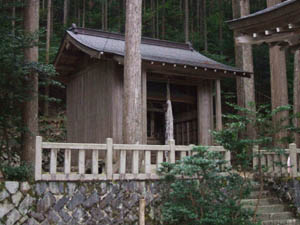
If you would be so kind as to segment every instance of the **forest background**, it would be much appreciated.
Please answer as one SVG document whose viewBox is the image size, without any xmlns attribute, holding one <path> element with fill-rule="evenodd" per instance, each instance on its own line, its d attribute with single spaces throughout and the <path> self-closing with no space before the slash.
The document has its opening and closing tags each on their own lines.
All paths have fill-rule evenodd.
<svg viewBox="0 0 300 225">
<path fill-rule="evenodd" d="M 143 0 L 142 23 L 142 36 L 181 42 L 190 41 L 194 49 L 207 56 L 225 64 L 234 66 L 235 55 L 233 33 L 227 26 L 226 21 L 232 19 L 232 0 Z M 24 44 L 26 46 L 26 36 L 22 34 L 23 24 L 24 2 L 20 0 L 0 0 L 0 40 L 1 65 L 2 70 L 0 74 L 1 86 L 0 97 L 1 101 L 0 128 L 0 156 L 11 159 L 14 155 L 19 155 L 22 147 L 22 123 L 21 118 L 23 102 L 27 100 L 25 96 L 22 102 L 19 97 L 23 94 L 22 83 L 22 75 L 24 71 L 24 65 L 21 73 L 17 63 L 12 63 L 11 68 L 5 59 L 11 62 L 22 61 Z M 39 49 L 39 64 L 30 66 L 35 69 L 41 74 L 53 74 L 53 67 L 43 66 L 53 62 L 65 32 L 74 23 L 78 27 L 94 28 L 112 32 L 125 33 L 125 0 L 40 0 L 38 43 Z M 61 85 L 50 85 L 43 79 L 39 79 L 39 97 L 40 132 L 46 139 L 60 141 L 65 139 L 64 121 L 65 117 L 65 88 Z M 269 49 L 267 45 L 253 46 L 253 54 L 255 78 L 255 92 L 257 104 L 270 103 L 270 84 Z M 235 101 L 236 93 L 236 86 L 234 78 L 222 81 L 222 102 L 226 102 L 225 98 L 230 97 Z M 293 54 L 287 53 L 287 70 L 289 97 L 289 101 L 292 101 L 293 89 Z M 266 8 L 266 0 L 250 0 L 251 13 Z M 8 103 L 3 100 L 7 98 L 10 89 L 15 94 Z M 20 81 L 20 91 L 16 92 L 16 81 Z M 4 113 L 5 105 L 10 105 L 10 109 Z M 13 81 L 11 77 L 12 73 L 18 74 Z M 224 105 L 224 113 L 228 112 L 229 108 Z M 7 78 L 9 74 L 9 82 L 14 85 L 7 85 Z M 7 124 L 9 120 L 14 120 L 14 122 Z"/>
</svg>

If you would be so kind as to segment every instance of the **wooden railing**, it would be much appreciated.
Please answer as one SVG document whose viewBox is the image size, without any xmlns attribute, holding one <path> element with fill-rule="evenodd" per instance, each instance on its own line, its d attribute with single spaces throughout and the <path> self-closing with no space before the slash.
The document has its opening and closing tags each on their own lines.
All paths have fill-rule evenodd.
<svg viewBox="0 0 300 225">
<path fill-rule="evenodd" d="M 257 168 L 259 164 L 259 157 L 261 161 L 261 166 L 267 169 L 267 175 L 272 176 L 290 176 L 295 177 L 300 176 L 300 149 L 296 148 L 296 144 L 292 143 L 293 144 L 289 144 L 289 148 L 288 149 L 284 149 L 282 152 L 278 153 L 272 151 L 260 150 L 259 151 L 258 146 L 254 146 L 253 152 L 257 157 L 253 157 L 253 168 Z M 288 158 L 290 158 L 289 161 L 290 166 L 289 164 L 288 166 Z"/>
<path fill-rule="evenodd" d="M 168 145 L 150 145 L 128 144 L 113 144 L 113 140 L 110 138 L 106 138 L 106 144 L 94 144 L 72 143 L 59 143 L 43 142 L 42 137 L 38 136 L 36 140 L 35 176 L 35 180 L 77 181 L 78 180 L 86 181 L 95 180 L 136 180 L 159 179 L 159 177 L 156 173 L 156 169 L 159 168 L 162 162 L 167 161 L 175 163 L 176 158 L 181 159 L 187 155 L 191 155 L 192 145 L 188 146 L 183 146 L 175 145 L 175 141 L 171 140 Z M 225 150 L 222 146 L 210 146 L 208 150 L 217 151 L 223 153 L 225 159 L 230 165 L 230 152 Z M 46 150 L 50 151 L 50 167 L 48 171 L 43 170 L 43 154 Z M 63 169 L 58 172 L 57 159 L 58 151 L 64 151 L 64 156 Z M 86 172 L 86 151 L 92 151 L 91 161 L 92 163 L 90 173 Z M 71 156 L 73 151 L 78 151 L 78 155 L 77 166 L 74 171 L 71 166 Z M 126 167 L 126 157 L 127 151 L 132 151 L 132 166 L 129 173 Z M 98 162 L 99 158 L 99 154 L 104 155 L 104 167 L 102 173 L 99 173 L 99 167 Z M 117 164 L 113 164 L 113 158 L 115 151 L 119 152 L 120 159 Z"/>
</svg>

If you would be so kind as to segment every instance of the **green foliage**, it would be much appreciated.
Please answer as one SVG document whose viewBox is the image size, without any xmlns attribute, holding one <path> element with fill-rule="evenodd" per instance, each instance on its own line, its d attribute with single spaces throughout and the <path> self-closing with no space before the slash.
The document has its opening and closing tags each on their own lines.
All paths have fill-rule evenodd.
<svg viewBox="0 0 300 225">
<path fill-rule="evenodd" d="M 23 132 L 27 132 L 27 128 L 23 125 L 22 116 L 24 103 L 31 100 L 32 97 L 29 91 L 32 87 L 28 83 L 29 77 L 32 72 L 36 73 L 39 77 L 40 85 L 51 84 L 57 85 L 58 83 L 53 81 L 52 78 L 56 73 L 54 67 L 51 65 L 45 65 L 39 62 L 31 63 L 26 62 L 24 58 L 24 49 L 38 45 L 39 43 L 37 38 L 42 34 L 39 32 L 32 34 L 25 33 L 22 29 L 22 19 L 18 16 L 12 18 L 10 14 L 13 7 L 16 7 L 16 12 L 24 5 L 19 3 L 14 4 L 10 1 L 0 5 L 1 14 L 0 15 L 0 59 L 0 100 L 1 104 L 0 111 L 0 156 L 4 151 L 7 153 L 9 161 L 12 154 L 19 153 L 21 142 L 21 137 Z M 12 23 L 13 18 L 15 21 L 15 25 L 13 28 Z"/>
<path fill-rule="evenodd" d="M 252 162 L 254 155 L 252 155 L 252 150 L 255 145 L 259 145 L 261 150 L 262 149 L 280 154 L 283 153 L 283 149 L 287 144 L 292 142 L 293 138 L 293 132 L 299 132 L 299 129 L 294 127 L 291 123 L 292 119 L 298 115 L 293 115 L 289 112 L 292 110 L 292 106 L 282 106 L 270 111 L 269 105 L 264 105 L 258 106 L 257 110 L 252 110 L 254 105 L 251 103 L 249 108 L 243 108 L 233 104 L 229 104 L 237 113 L 224 116 L 227 121 L 222 131 L 213 131 L 214 140 L 225 148 L 231 151 L 231 152 L 234 157 L 234 163 L 237 169 L 241 171 L 246 171 L 252 169 Z M 256 133 L 255 137 L 247 137 L 245 134 L 250 127 L 255 128 Z M 273 117 L 277 117 L 281 116 L 279 120 L 277 121 L 272 120 Z M 274 138 L 279 133 L 284 134 L 279 138 Z M 254 157 L 260 157 L 258 154 Z"/>
<path fill-rule="evenodd" d="M 6 165 L 1 165 L 1 170 L 5 179 L 5 180 L 14 181 L 29 181 L 34 178 L 32 176 L 33 172 L 33 168 L 30 165 L 24 164 L 19 165 L 21 166 L 12 166 L 5 164 Z"/>
<path fill-rule="evenodd" d="M 40 130 L 40 134 L 43 138 L 45 141 L 54 142 L 64 142 L 66 139 L 66 125 L 65 127 L 66 120 L 65 116 L 62 112 L 61 114 L 59 114 L 54 118 L 49 118 L 42 116 L 40 117 L 39 124 Z"/>
<path fill-rule="evenodd" d="M 162 212 L 164 225 L 182 224 L 189 225 L 222 225 L 246 225 L 257 224 L 251 222 L 252 212 L 243 208 L 240 203 L 240 200 L 246 197 L 250 192 L 250 184 L 236 173 L 233 172 L 230 167 L 226 167 L 227 163 L 219 153 L 207 150 L 205 147 L 196 147 L 194 150 L 194 155 L 186 157 L 174 164 L 168 163 L 164 163 L 159 173 L 164 176 L 163 201 Z"/>
</svg>

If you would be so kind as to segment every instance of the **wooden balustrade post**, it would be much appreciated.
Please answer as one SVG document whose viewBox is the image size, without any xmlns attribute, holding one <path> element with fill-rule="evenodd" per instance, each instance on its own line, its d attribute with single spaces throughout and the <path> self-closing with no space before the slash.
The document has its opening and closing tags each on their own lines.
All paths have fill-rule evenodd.
<svg viewBox="0 0 300 225">
<path fill-rule="evenodd" d="M 93 149 L 95 150 L 92 150 L 92 174 L 99 174 L 99 167 L 98 163 L 99 157 L 99 151 L 97 149 Z"/>
<path fill-rule="evenodd" d="M 138 174 L 139 172 L 139 151 L 133 151 L 132 164 L 132 173 L 134 174 Z"/>
<path fill-rule="evenodd" d="M 113 176 L 113 142 L 112 138 L 107 138 L 106 141 L 107 145 L 106 162 L 106 173 L 107 179 L 108 179 L 112 180 Z"/>
<path fill-rule="evenodd" d="M 253 169 L 255 170 L 258 164 L 258 160 L 259 160 L 257 155 L 259 150 L 259 146 L 257 145 L 256 144 L 253 148 Z"/>
<path fill-rule="evenodd" d="M 146 202 L 144 198 L 142 198 L 141 200 L 140 198 L 139 205 L 139 225 L 145 225 L 145 212 Z"/>
<path fill-rule="evenodd" d="M 35 160 L 35 178 L 36 182 L 37 180 L 41 180 L 42 176 L 42 137 L 40 136 L 36 136 L 36 143 Z"/>
<path fill-rule="evenodd" d="M 169 140 L 170 152 L 170 163 L 175 163 L 175 143 L 174 139 L 170 139 L 172 140 Z"/>
<path fill-rule="evenodd" d="M 297 177 L 297 153 L 296 144 L 292 143 L 289 146 L 289 151 L 290 161 L 291 167 L 292 165 L 291 172 L 291 176 L 293 177 Z"/>
<path fill-rule="evenodd" d="M 230 151 L 225 149 L 225 159 L 227 162 L 226 166 L 230 167 L 231 165 L 231 152 Z"/>
<path fill-rule="evenodd" d="M 71 172 L 71 151 L 70 149 L 66 149 L 65 151 L 64 166 L 64 173 L 66 174 L 70 174 Z"/>
<path fill-rule="evenodd" d="M 56 174 L 57 170 L 57 153 L 58 149 L 51 149 L 50 160 L 50 174 Z"/>
<path fill-rule="evenodd" d="M 151 151 L 145 151 L 145 172 L 146 174 L 150 174 L 151 172 Z"/>
<path fill-rule="evenodd" d="M 78 170 L 79 174 L 83 174 L 81 175 L 85 174 L 85 151 L 84 149 L 80 149 L 79 151 L 78 158 L 79 156 L 78 163 Z"/>
</svg>

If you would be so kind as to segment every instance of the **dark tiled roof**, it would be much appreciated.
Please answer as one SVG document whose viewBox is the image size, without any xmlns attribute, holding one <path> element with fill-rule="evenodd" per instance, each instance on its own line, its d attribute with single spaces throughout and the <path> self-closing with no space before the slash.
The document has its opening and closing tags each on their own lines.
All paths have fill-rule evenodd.
<svg viewBox="0 0 300 225">
<path fill-rule="evenodd" d="M 256 12 L 240 18 L 234 19 L 226 22 L 231 23 L 236 21 L 240 21 L 248 19 L 254 17 L 266 14 L 266 13 L 273 12 L 277 10 L 281 9 L 292 4 L 297 3 L 295 2 L 300 2 L 299 0 L 288 0 L 283 2 L 272 6 Z"/>
<path fill-rule="evenodd" d="M 238 72 L 240 73 L 244 71 L 237 68 L 231 67 L 215 61 L 201 54 L 192 48 L 191 44 L 186 44 L 167 41 L 149 38 L 142 38 L 141 47 L 141 55 L 143 60 L 147 60 L 152 61 L 165 63 L 178 64 L 206 68 L 221 70 L 232 72 Z M 86 47 L 99 52 L 110 53 L 122 56 L 126 55 L 125 54 L 125 48 L 124 35 L 116 33 L 105 32 L 98 30 L 82 28 L 72 28 L 67 31 L 67 36 L 68 35 L 77 42 Z"/>
</svg>

